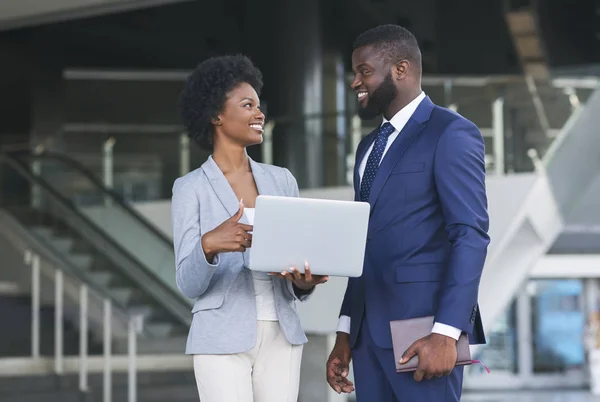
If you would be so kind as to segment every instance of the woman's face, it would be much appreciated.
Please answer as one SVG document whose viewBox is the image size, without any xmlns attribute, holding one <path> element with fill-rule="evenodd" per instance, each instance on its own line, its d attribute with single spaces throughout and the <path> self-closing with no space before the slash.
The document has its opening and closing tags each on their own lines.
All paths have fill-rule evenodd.
<svg viewBox="0 0 600 402">
<path fill-rule="evenodd" d="M 218 141 L 223 140 L 238 144 L 244 147 L 262 143 L 263 139 L 262 135 L 264 131 L 265 116 L 260 109 L 260 102 L 257 94 L 253 87 L 247 83 L 240 83 L 229 92 L 225 103 L 215 122 L 215 135 L 221 138 L 214 138 Z"/>
</svg>

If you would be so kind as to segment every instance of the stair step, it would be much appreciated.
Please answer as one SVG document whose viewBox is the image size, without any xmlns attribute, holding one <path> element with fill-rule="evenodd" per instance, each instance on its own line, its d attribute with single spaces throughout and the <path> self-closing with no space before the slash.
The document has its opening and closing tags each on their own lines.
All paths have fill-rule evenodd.
<svg viewBox="0 0 600 402">
<path fill-rule="evenodd" d="M 104 287 L 109 286 L 111 282 L 114 278 L 114 274 L 110 273 L 111 272 L 99 271 L 94 271 L 89 274 L 93 282 L 99 285 Z"/>
<path fill-rule="evenodd" d="M 109 290 L 109 292 L 113 297 L 118 302 L 123 305 L 127 305 L 133 296 L 134 290 L 130 288 L 114 288 Z"/>
<path fill-rule="evenodd" d="M 135 315 L 145 317 L 145 319 L 149 319 L 150 318 L 154 315 L 155 309 L 149 305 L 143 304 L 135 304 L 137 305 L 132 305 L 128 306 L 127 311 L 130 315 Z"/>
<path fill-rule="evenodd" d="M 53 229 L 49 227 L 45 226 L 36 226 L 31 228 L 31 231 L 38 235 L 40 237 L 46 240 L 49 240 L 53 235 Z"/>
<path fill-rule="evenodd" d="M 74 240 L 70 238 L 62 238 L 56 237 L 51 240 L 51 242 L 55 248 L 59 251 L 63 253 L 67 253 L 72 249 L 74 242 Z"/>
<path fill-rule="evenodd" d="M 90 392 L 85 398 L 78 391 L 78 376 L 69 374 L 62 377 L 50 376 L 23 376 L 0 378 L 0 402 L 61 402 L 102 401 L 102 374 L 90 374 L 88 379 Z M 177 402 L 198 402 L 197 390 L 192 370 L 184 370 L 160 373 L 138 372 L 138 402 L 172 401 Z M 127 402 L 127 374 L 121 373 L 113 373 L 112 377 L 113 387 L 113 402 Z"/>
<path fill-rule="evenodd" d="M 89 255 L 85 254 L 67 254 L 66 257 L 72 264 L 84 270 L 88 271 L 91 269 L 93 262 L 93 257 Z"/>
<path fill-rule="evenodd" d="M 138 354 L 175 354 L 182 353 L 185 349 L 187 341 L 187 335 L 180 335 L 176 336 L 170 336 L 164 339 L 139 339 L 137 345 Z"/>
<path fill-rule="evenodd" d="M 75 239 L 59 234 L 57 235 L 53 228 L 43 226 L 37 226 L 30 229 L 35 233 L 42 238 L 51 244 L 59 251 L 65 253 L 71 251 L 76 242 L 75 243 Z"/>
<path fill-rule="evenodd" d="M 174 329 L 174 325 L 170 323 L 151 322 L 146 324 L 145 323 L 145 328 L 149 333 L 158 338 L 164 338 L 168 337 L 173 330 Z"/>
<path fill-rule="evenodd" d="M 13 282 L 4 281 L 0 281 L 0 296 L 4 296 L 9 295 L 13 296 L 22 294 L 22 290 L 19 287 L 17 283 Z"/>
<path fill-rule="evenodd" d="M 128 306 L 127 309 L 128 313 L 132 316 L 142 316 L 144 328 L 147 330 L 149 325 L 151 329 L 153 324 L 157 324 L 161 326 L 164 324 L 171 326 L 168 334 L 170 338 L 175 337 L 186 337 L 189 330 L 189 326 L 171 322 L 172 316 L 162 309 L 149 304 L 147 305 L 137 304 Z M 163 337 L 164 335 L 164 329 L 158 329 L 158 333 L 156 333 L 149 331 L 152 335 Z"/>
</svg>

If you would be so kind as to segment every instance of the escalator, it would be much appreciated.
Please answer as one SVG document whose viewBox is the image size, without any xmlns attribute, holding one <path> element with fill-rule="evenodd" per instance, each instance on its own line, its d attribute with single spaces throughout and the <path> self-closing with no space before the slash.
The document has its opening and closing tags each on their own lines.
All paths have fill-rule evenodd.
<svg viewBox="0 0 600 402">
<path fill-rule="evenodd" d="M 81 164 L 63 155 L 49 153 L 33 154 L 28 152 L 10 153 L 0 153 L 0 213 L 6 216 L 5 222 L 12 222 L 16 230 L 25 231 L 52 252 L 65 270 L 108 297 L 117 308 L 128 313 L 140 314 L 144 317 L 143 332 L 147 339 L 161 341 L 168 339 L 181 339 L 187 332 L 191 319 L 190 310 L 192 302 L 179 293 L 175 281 L 175 262 L 172 242 L 131 208 L 116 194 L 108 190 Z"/>
<path fill-rule="evenodd" d="M 600 138 L 597 134 L 597 128 L 600 124 L 600 89 L 597 89 L 589 98 L 569 119 L 540 162 L 536 173 L 525 178 L 526 191 L 514 191 L 520 190 L 511 176 L 496 179 L 498 190 L 494 195 L 488 192 L 491 217 L 495 217 L 495 233 L 492 238 L 480 287 L 480 303 L 486 327 L 491 327 L 505 310 L 526 281 L 535 263 L 548 252 L 562 231 L 572 212 L 583 199 L 588 188 L 597 180 L 600 169 Z M 511 194 L 510 200 L 515 206 L 511 209 L 507 208 L 506 194 Z"/>
</svg>

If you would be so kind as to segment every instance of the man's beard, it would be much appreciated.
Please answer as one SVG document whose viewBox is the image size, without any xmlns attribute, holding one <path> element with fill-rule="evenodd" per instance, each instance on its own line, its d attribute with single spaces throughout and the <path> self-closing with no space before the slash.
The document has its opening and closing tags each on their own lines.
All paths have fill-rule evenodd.
<svg viewBox="0 0 600 402">
<path fill-rule="evenodd" d="M 359 117 L 364 120 L 371 120 L 383 114 L 397 95 L 397 89 L 393 82 L 392 75 L 390 72 L 374 92 L 368 95 L 367 104 L 364 108 L 359 106 L 358 113 Z"/>
</svg>

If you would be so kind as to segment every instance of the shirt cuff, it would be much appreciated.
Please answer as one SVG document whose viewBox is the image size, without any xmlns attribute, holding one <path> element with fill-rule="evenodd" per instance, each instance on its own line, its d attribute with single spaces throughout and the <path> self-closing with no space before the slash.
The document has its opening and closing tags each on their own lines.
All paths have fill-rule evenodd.
<svg viewBox="0 0 600 402">
<path fill-rule="evenodd" d="M 462 331 L 461 330 L 451 326 L 444 324 L 436 322 L 435 321 L 433 328 L 431 332 L 447 336 L 452 338 L 458 341 L 462 333 Z M 341 316 L 340 319 L 341 321 Z"/>
<path fill-rule="evenodd" d="M 351 319 L 349 316 L 343 315 L 339 317 L 337 332 L 342 332 L 350 334 L 351 323 Z"/>
</svg>

